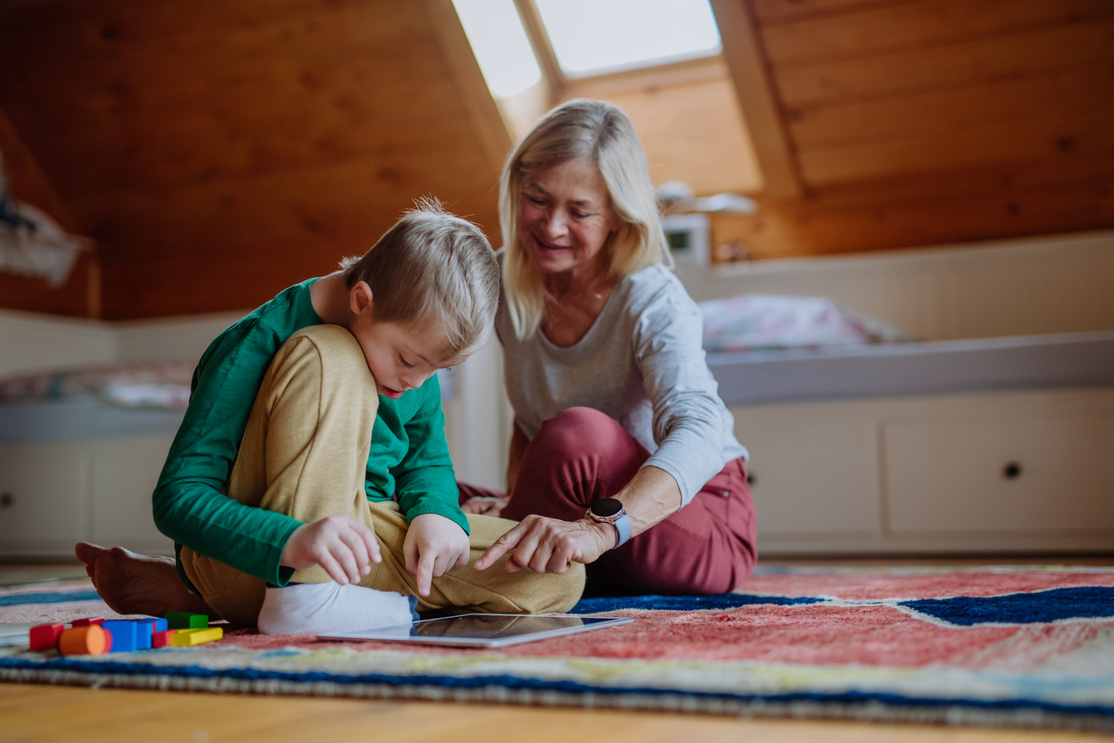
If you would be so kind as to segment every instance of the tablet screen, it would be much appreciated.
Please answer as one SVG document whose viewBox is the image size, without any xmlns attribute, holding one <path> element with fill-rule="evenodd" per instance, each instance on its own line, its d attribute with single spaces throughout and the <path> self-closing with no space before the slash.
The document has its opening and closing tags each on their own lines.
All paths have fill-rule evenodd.
<svg viewBox="0 0 1114 743">
<path fill-rule="evenodd" d="M 318 636 L 319 640 L 384 640 L 477 647 L 495 647 L 586 631 L 631 622 L 630 617 L 563 615 L 527 615 L 474 613 L 419 621 L 406 625 L 345 632 Z"/>
</svg>

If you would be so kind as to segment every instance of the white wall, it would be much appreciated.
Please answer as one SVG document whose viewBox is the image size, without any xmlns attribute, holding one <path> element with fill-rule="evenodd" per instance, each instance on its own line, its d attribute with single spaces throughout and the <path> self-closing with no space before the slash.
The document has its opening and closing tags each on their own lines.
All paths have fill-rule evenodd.
<svg viewBox="0 0 1114 743">
<path fill-rule="evenodd" d="M 121 361 L 140 361 L 174 359 L 198 360 L 214 337 L 250 310 L 241 312 L 221 313 L 181 317 L 170 319 L 121 322 L 114 324 L 117 359 Z"/>
<path fill-rule="evenodd" d="M 455 396 L 444 404 L 446 419 L 446 435 L 458 480 L 471 484 L 491 488 L 504 488 L 506 464 L 510 434 L 510 407 L 504 391 L 501 347 L 494 335 L 485 347 L 454 369 Z"/>
<path fill-rule="evenodd" d="M 40 314 L 0 310 L 0 376 L 59 368 L 80 364 L 109 363 L 116 359 L 115 336 L 111 325 L 97 321 L 56 317 Z"/>
</svg>

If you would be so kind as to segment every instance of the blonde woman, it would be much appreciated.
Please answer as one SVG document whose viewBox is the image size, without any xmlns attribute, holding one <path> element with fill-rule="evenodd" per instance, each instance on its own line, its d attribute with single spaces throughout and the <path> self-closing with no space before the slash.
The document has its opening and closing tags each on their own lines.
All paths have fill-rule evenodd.
<svg viewBox="0 0 1114 743">
<path fill-rule="evenodd" d="M 731 591 L 751 574 L 756 560 L 755 514 L 746 475 L 746 451 L 733 435 L 733 418 L 719 398 L 701 346 L 701 316 L 671 269 L 671 263 L 642 149 L 631 122 L 619 108 L 601 101 L 577 100 L 562 105 L 547 114 L 514 150 L 503 172 L 500 199 L 504 298 L 496 317 L 496 329 L 504 348 L 506 388 L 515 414 L 506 494 L 460 485 L 463 510 L 520 520 L 474 566 L 484 571 L 508 553 L 507 569 L 561 574 L 574 562 L 588 564 L 589 594 L 704 594 Z"/>
</svg>

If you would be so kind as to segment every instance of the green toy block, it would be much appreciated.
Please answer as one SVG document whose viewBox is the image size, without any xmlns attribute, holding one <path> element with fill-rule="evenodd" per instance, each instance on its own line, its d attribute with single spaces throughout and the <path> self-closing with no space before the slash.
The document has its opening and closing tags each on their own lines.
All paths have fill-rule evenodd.
<svg viewBox="0 0 1114 743">
<path fill-rule="evenodd" d="M 197 629 L 209 627 L 209 619 L 207 615 L 184 612 L 167 612 L 165 615 L 169 628 L 174 629 Z"/>
</svg>

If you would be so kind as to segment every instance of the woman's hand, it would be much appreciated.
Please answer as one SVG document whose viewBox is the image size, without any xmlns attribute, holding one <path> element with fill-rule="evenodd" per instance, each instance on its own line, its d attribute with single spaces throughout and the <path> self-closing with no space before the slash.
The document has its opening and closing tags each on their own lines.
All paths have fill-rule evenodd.
<svg viewBox="0 0 1114 743">
<path fill-rule="evenodd" d="M 613 526 L 584 519 L 570 522 L 534 515 L 530 515 L 498 539 L 481 557 L 474 566 L 478 570 L 487 569 L 503 556 L 510 553 L 505 569 L 512 573 L 526 568 L 536 573 L 564 573 L 572 562 L 592 563 L 605 552 L 615 546 L 616 532 Z"/>
<path fill-rule="evenodd" d="M 403 547 L 406 569 L 417 578 L 418 593 L 422 596 L 429 596 L 433 577 L 439 577 L 450 569 L 467 565 L 471 547 L 469 537 L 460 526 L 448 518 L 435 514 L 421 514 L 410 521 Z"/>
<path fill-rule="evenodd" d="M 461 508 L 464 513 L 476 515 L 484 515 L 498 517 L 509 500 L 507 497 L 477 496 L 470 499 L 461 504 Z"/>
<path fill-rule="evenodd" d="M 372 562 L 381 563 L 381 553 L 374 533 L 368 526 L 349 517 L 338 515 L 325 518 L 298 528 L 287 541 L 280 558 L 280 564 L 295 569 L 303 569 L 320 565 L 332 579 L 341 585 L 359 582 L 362 575 L 370 573 Z"/>
</svg>

